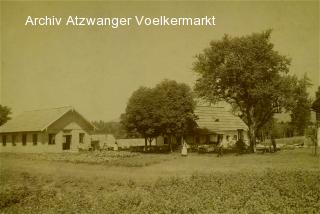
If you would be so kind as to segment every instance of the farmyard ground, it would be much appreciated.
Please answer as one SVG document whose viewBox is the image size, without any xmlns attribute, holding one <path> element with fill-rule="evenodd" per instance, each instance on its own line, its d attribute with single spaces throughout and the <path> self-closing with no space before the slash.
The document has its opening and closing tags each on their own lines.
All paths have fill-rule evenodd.
<svg viewBox="0 0 320 214">
<path fill-rule="evenodd" d="M 232 153 L 218 159 L 215 154 L 191 154 L 187 157 L 181 157 L 178 153 L 168 154 L 133 154 L 125 152 L 113 153 L 114 152 L 98 153 L 64 154 L 60 155 L 52 154 L 46 155 L 24 154 L 0 154 L 1 172 L 1 210 L 7 213 L 140 213 L 262 213 L 270 212 L 275 213 L 317 213 L 320 209 L 320 159 L 311 155 L 311 149 L 283 150 L 274 154 L 254 154 L 237 156 Z"/>
</svg>

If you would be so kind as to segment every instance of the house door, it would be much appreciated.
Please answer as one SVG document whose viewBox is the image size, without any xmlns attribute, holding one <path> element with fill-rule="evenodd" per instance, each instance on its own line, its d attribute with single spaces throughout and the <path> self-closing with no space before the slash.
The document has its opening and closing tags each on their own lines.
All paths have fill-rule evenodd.
<svg viewBox="0 0 320 214">
<path fill-rule="evenodd" d="M 62 145 L 63 148 L 61 149 L 66 150 L 70 150 L 71 141 L 71 137 L 73 136 L 70 135 L 64 135 L 64 143 Z"/>
<path fill-rule="evenodd" d="M 222 142 L 223 138 L 223 134 L 218 134 L 217 140 L 217 144 L 220 144 L 218 143 Z"/>
</svg>

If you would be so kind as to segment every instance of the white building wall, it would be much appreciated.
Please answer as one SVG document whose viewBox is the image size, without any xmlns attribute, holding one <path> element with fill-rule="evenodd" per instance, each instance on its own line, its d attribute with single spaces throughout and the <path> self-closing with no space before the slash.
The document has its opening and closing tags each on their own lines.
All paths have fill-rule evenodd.
<svg viewBox="0 0 320 214">
<path fill-rule="evenodd" d="M 80 148 L 86 150 L 88 150 L 91 145 L 91 141 L 89 133 L 82 129 L 76 124 L 71 124 L 73 128 L 70 131 L 70 124 L 63 128 L 67 128 L 68 132 L 63 129 L 57 132 L 57 130 L 50 130 L 42 132 L 25 132 L 0 134 L 0 152 L 5 152 L 28 153 L 40 153 L 47 152 L 51 153 L 68 152 L 78 152 Z M 70 150 L 62 150 L 62 144 L 64 143 L 65 139 L 64 135 L 71 135 L 71 141 Z M 55 144 L 48 144 L 49 138 L 49 134 L 55 134 Z M 38 134 L 38 138 L 37 145 L 33 145 L 32 134 Z M 27 140 L 26 145 L 22 145 L 22 137 L 23 133 L 27 135 Z M 2 140 L 2 135 L 6 135 L 7 137 L 6 145 L 4 147 Z M 79 133 L 84 133 L 83 143 L 79 142 Z M 12 135 L 15 135 L 15 142 L 16 146 L 13 146 L 12 141 Z"/>
<path fill-rule="evenodd" d="M 15 144 L 17 146 L 13 146 L 12 141 L 12 133 L 4 134 L 0 134 L 0 152 L 7 152 L 28 153 L 39 153 L 48 151 L 48 145 L 42 140 L 45 140 L 44 133 L 38 132 L 30 132 L 26 133 L 14 133 L 16 137 Z M 38 138 L 37 145 L 33 145 L 32 136 L 34 134 L 38 134 Z M 27 140 L 26 145 L 22 145 L 22 135 L 24 134 L 28 135 L 27 136 Z M 6 135 L 7 137 L 7 141 L 5 147 L 3 144 L 2 139 L 2 135 Z"/>
</svg>

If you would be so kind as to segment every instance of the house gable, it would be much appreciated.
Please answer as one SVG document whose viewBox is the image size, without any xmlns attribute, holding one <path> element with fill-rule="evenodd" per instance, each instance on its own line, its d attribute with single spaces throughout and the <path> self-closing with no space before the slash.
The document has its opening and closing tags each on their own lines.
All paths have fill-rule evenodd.
<svg viewBox="0 0 320 214">
<path fill-rule="evenodd" d="M 85 132 L 90 132 L 94 130 L 94 128 L 92 124 L 86 120 L 77 112 L 73 110 L 71 110 L 69 111 L 61 117 L 55 121 L 46 128 L 46 130 L 51 131 L 55 131 L 57 132 L 61 130 L 79 130 L 81 129 L 87 131 Z"/>
</svg>

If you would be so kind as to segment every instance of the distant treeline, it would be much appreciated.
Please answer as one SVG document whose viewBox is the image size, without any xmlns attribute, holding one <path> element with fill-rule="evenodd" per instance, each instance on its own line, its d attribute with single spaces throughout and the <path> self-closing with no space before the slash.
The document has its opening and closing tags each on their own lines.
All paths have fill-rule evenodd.
<svg viewBox="0 0 320 214">
<path fill-rule="evenodd" d="M 94 131 L 98 134 L 112 134 L 115 138 L 119 139 L 128 138 L 135 138 L 142 137 L 137 133 L 132 133 L 128 134 L 121 123 L 119 122 L 106 122 L 101 120 L 99 121 L 93 121 L 92 124 L 96 127 L 96 131 Z"/>
</svg>

